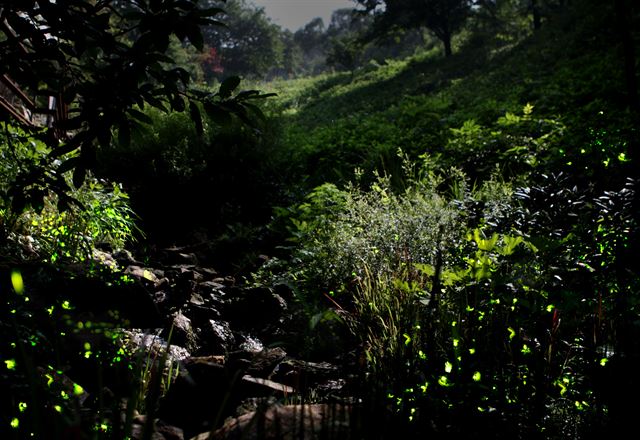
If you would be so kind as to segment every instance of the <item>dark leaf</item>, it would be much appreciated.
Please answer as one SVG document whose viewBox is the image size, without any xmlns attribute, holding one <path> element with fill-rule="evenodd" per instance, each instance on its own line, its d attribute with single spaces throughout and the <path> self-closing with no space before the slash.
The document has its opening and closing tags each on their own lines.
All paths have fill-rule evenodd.
<svg viewBox="0 0 640 440">
<path fill-rule="evenodd" d="M 254 114 L 262 121 L 265 122 L 266 118 L 264 114 L 261 109 L 257 106 L 253 104 L 249 103 L 243 103 L 244 106 L 250 110 Z"/>
<path fill-rule="evenodd" d="M 50 156 L 54 158 L 56 158 L 75 150 L 79 147 L 79 142 L 75 142 L 74 143 L 75 139 L 72 139 L 71 141 L 63 144 L 51 151 Z"/>
<path fill-rule="evenodd" d="M 151 125 L 153 122 L 151 118 L 149 116 L 142 112 L 138 110 L 132 108 L 128 110 L 129 115 L 135 119 L 143 123 Z"/>
<path fill-rule="evenodd" d="M 86 169 L 82 166 L 78 166 L 74 169 L 72 181 L 75 188 L 80 188 L 83 184 L 85 180 L 86 176 Z"/>
<path fill-rule="evenodd" d="M 232 121 L 231 115 L 229 111 L 216 104 L 209 102 L 204 102 L 204 108 L 209 117 L 217 123 L 221 125 L 229 125 Z"/>
<path fill-rule="evenodd" d="M 75 130 L 80 129 L 82 125 L 83 119 L 79 116 L 63 120 L 59 120 L 55 122 L 55 128 L 66 131 Z"/>
<path fill-rule="evenodd" d="M 258 95 L 261 93 L 257 90 L 246 90 L 238 93 L 235 98 L 238 100 L 247 99 Z"/>
<path fill-rule="evenodd" d="M 263 99 L 278 96 L 277 93 L 268 93 L 259 95 L 255 96 L 252 96 L 251 99 Z"/>
<path fill-rule="evenodd" d="M 198 14 L 203 17 L 212 17 L 212 16 L 225 13 L 224 9 L 213 7 L 212 8 L 202 9 L 198 11 Z"/>
<path fill-rule="evenodd" d="M 185 110 L 185 104 L 184 100 L 181 96 L 177 95 L 176 95 L 172 98 L 171 103 L 172 109 L 176 111 L 181 112 Z"/>
<path fill-rule="evenodd" d="M 111 138 L 111 130 L 107 127 L 99 127 L 97 130 L 97 135 L 98 141 L 102 147 L 106 148 L 110 146 Z"/>
<path fill-rule="evenodd" d="M 201 31 L 199 27 L 194 27 L 187 30 L 187 37 L 191 43 L 198 51 L 202 51 L 204 46 L 204 39 Z"/>
<path fill-rule="evenodd" d="M 73 169 L 79 164 L 80 160 L 78 157 L 74 157 L 69 159 L 64 162 L 58 167 L 57 172 L 60 174 L 62 174 Z"/>
<path fill-rule="evenodd" d="M 240 77 L 236 76 L 231 76 L 223 81 L 219 88 L 218 95 L 223 99 L 230 97 L 233 91 L 237 88 L 241 81 Z"/>
<path fill-rule="evenodd" d="M 198 135 L 203 135 L 203 126 L 201 114 L 198 106 L 196 102 L 190 101 L 189 103 L 191 120 L 193 120 Z"/>
<path fill-rule="evenodd" d="M 119 125 L 118 132 L 118 143 L 122 146 L 126 148 L 130 146 L 130 140 L 131 132 L 130 127 L 128 121 L 124 121 Z"/>
<path fill-rule="evenodd" d="M 228 26 L 224 23 L 220 21 L 212 19 L 207 18 L 203 18 L 203 19 L 198 20 L 198 24 L 202 25 L 215 26 L 223 27 L 227 27 Z"/>
</svg>

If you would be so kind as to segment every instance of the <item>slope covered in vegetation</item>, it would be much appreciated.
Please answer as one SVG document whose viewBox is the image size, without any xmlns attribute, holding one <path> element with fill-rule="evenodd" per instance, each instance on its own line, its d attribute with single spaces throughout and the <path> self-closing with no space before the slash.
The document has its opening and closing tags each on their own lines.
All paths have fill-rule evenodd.
<svg viewBox="0 0 640 440">
<path fill-rule="evenodd" d="M 445 57 L 438 41 L 428 39 L 410 57 L 349 64 L 349 71 L 251 85 L 263 92 L 241 90 L 238 77 L 183 93 L 182 86 L 166 87 L 166 103 L 127 82 L 148 106 L 121 103 L 115 120 L 86 119 L 102 145 L 50 138 L 39 132 L 2 124 L 0 191 L 7 195 L 0 205 L 0 293 L 6 306 L 0 313 L 0 386 L 4 387 L 0 434 L 12 439 L 50 432 L 87 438 L 150 438 L 178 436 L 219 428 L 224 417 L 262 407 L 276 399 L 283 415 L 300 403 L 323 413 L 348 414 L 349 427 L 338 431 L 347 438 L 591 438 L 621 434 L 634 422 L 635 408 L 626 398 L 640 392 L 640 317 L 637 105 L 624 68 L 629 69 L 628 39 L 640 49 L 638 10 L 629 6 L 626 26 L 614 6 L 593 0 L 542 2 L 554 7 L 534 32 L 524 2 L 497 2 L 513 14 L 503 26 L 482 18 L 480 3 L 453 42 L 453 54 Z M 312 23 L 290 38 L 298 44 L 312 34 L 328 44 Z M 167 64 L 162 81 L 179 83 L 182 71 Z M 221 75 L 217 51 L 209 51 L 209 60 Z M 17 206 L 21 193 L 23 188 L 32 205 Z M 185 37 L 197 47 L 203 38 L 191 32 Z M 258 10 L 260 22 L 274 35 L 275 29 Z M 124 54 L 136 44 L 158 44 L 146 41 L 118 46 Z M 405 34 L 417 46 L 421 34 Z M 173 39 L 170 49 L 180 54 L 180 45 Z M 228 38 L 212 32 L 207 41 Z M 211 438 L 226 438 L 224 428 Z"/>
</svg>

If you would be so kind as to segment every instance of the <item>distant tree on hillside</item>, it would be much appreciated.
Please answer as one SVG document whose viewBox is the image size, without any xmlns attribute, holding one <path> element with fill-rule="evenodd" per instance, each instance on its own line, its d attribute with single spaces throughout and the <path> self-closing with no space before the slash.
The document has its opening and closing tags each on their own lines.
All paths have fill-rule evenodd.
<svg viewBox="0 0 640 440">
<path fill-rule="evenodd" d="M 376 18 L 375 29 L 377 33 L 384 33 L 397 26 L 404 28 L 421 27 L 427 27 L 443 44 L 446 57 L 452 54 L 452 36 L 460 29 L 471 12 L 472 0 L 354 0 L 364 7 L 364 11 L 371 14 Z"/>
<path fill-rule="evenodd" d="M 243 0 L 229 0 L 224 3 L 220 2 L 212 2 L 225 10 L 222 17 L 227 27 L 209 27 L 203 30 L 205 42 L 211 47 L 216 49 L 216 53 L 220 58 L 220 63 L 223 73 L 212 70 L 204 73 L 208 78 L 235 75 L 258 78 L 262 78 L 274 68 L 281 66 L 283 59 L 283 46 L 280 27 L 272 22 L 267 16 L 263 8 L 259 8 Z"/>
<path fill-rule="evenodd" d="M 316 74 L 321 72 L 325 68 L 326 54 L 328 40 L 326 34 L 326 29 L 323 19 L 318 17 L 314 19 L 296 31 L 293 36 L 294 42 L 301 48 L 303 55 L 302 64 L 301 68 L 303 73 L 308 74 Z"/>
</svg>

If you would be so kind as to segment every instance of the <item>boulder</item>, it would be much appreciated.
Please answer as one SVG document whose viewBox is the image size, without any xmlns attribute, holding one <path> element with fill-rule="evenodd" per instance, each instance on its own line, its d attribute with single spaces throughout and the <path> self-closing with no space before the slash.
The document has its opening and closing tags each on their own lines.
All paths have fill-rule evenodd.
<svg viewBox="0 0 640 440">
<path fill-rule="evenodd" d="M 297 405 L 275 406 L 260 409 L 229 420 L 219 429 L 212 433 L 204 432 L 190 439 L 192 440 L 241 440 L 294 440 L 347 439 L 351 438 L 350 415 L 351 411 L 349 406 L 337 404 L 314 404 L 310 405 Z"/>
<path fill-rule="evenodd" d="M 199 347 L 197 335 L 192 326 L 191 320 L 180 311 L 177 311 L 172 318 L 172 325 L 173 329 L 172 334 L 172 343 L 185 347 L 190 351 L 195 352 Z"/>
<path fill-rule="evenodd" d="M 233 334 L 228 323 L 227 322 L 214 319 L 210 319 L 200 331 L 200 339 L 203 352 L 214 354 L 224 354 L 232 350 L 236 342 Z"/>
<path fill-rule="evenodd" d="M 227 307 L 227 314 L 229 321 L 233 323 L 234 328 L 257 331 L 265 331 L 266 327 L 270 325 L 276 325 L 282 322 L 283 317 L 288 308 L 286 301 L 279 295 L 269 288 L 259 287 L 258 288 L 242 289 L 237 288 L 233 290 L 233 298 L 229 303 Z"/>
</svg>

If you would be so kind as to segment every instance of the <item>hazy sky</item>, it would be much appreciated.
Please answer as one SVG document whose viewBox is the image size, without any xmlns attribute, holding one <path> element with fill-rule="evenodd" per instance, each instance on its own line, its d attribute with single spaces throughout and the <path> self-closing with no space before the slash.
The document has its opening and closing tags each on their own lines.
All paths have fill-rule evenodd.
<svg viewBox="0 0 640 440">
<path fill-rule="evenodd" d="M 273 22 L 285 28 L 295 31 L 306 24 L 314 18 L 319 17 L 323 18 L 325 25 L 329 24 L 331 14 L 334 10 L 347 7 L 352 8 L 356 6 L 355 2 L 348 0 L 250 0 L 258 6 L 264 7 L 267 15 L 271 18 Z"/>
</svg>

